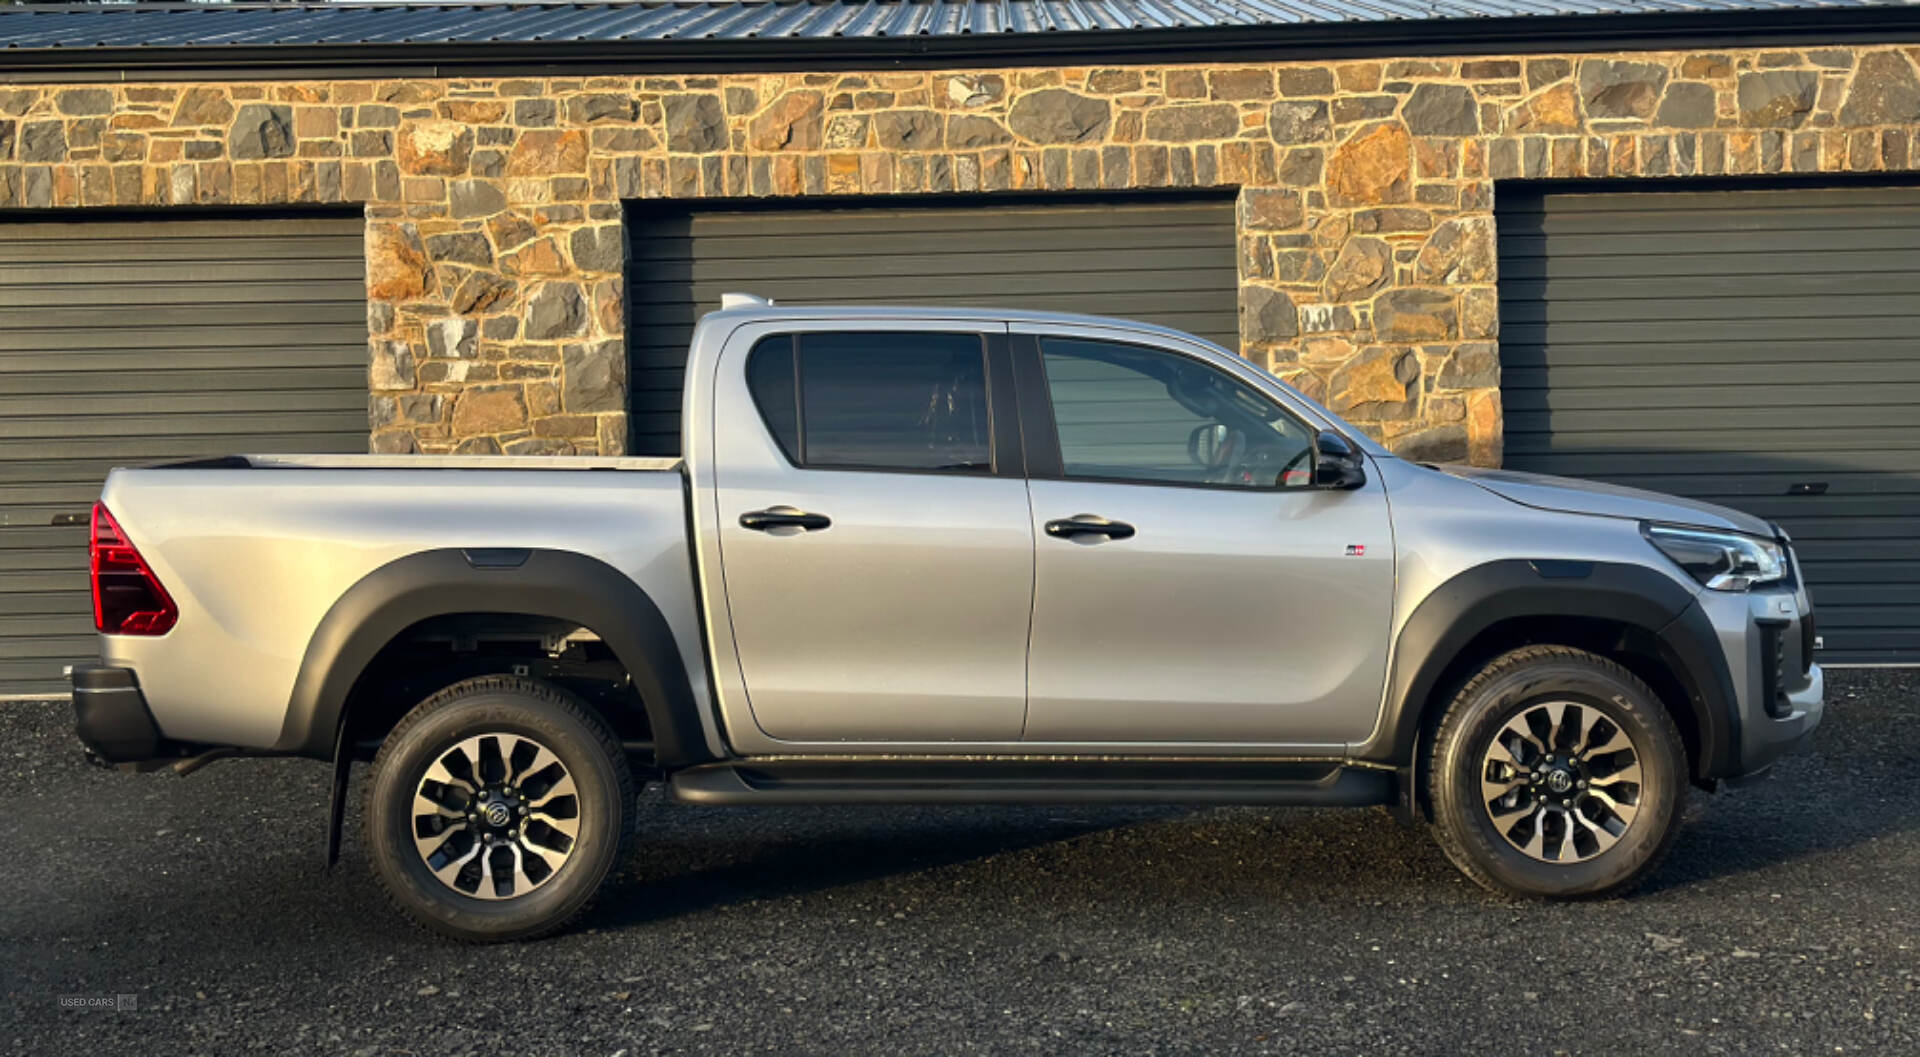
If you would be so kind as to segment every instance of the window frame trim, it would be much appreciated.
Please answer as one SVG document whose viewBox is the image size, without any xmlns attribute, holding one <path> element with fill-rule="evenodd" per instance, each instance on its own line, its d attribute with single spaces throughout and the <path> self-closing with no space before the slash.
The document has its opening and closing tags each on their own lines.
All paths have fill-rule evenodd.
<svg viewBox="0 0 1920 1057">
<path fill-rule="evenodd" d="M 1230 369 L 1207 358 L 1151 340 L 1149 336 L 1120 331 L 1038 326 L 1016 329 L 1012 335 L 1015 376 L 1019 386 L 1019 404 L 1026 442 L 1025 453 L 1030 479 L 1151 487 L 1197 489 L 1244 494 L 1279 494 L 1312 491 L 1314 486 L 1253 486 L 1070 474 L 1066 471 L 1053 408 L 1053 399 L 1044 364 L 1042 342 L 1048 338 L 1108 343 L 1179 357 L 1225 375 L 1262 396 L 1278 411 L 1297 424 L 1312 439 L 1324 426 L 1316 427 L 1310 419 L 1284 401 Z M 1318 463 L 1318 443 L 1312 443 L 1313 463 Z"/>
<path fill-rule="evenodd" d="M 900 321 L 904 325 L 876 327 L 815 326 L 795 325 L 770 330 L 754 337 L 741 362 L 746 391 L 763 431 L 791 469 L 804 472 L 888 473 L 946 477 L 1026 477 L 1021 426 L 1007 332 L 1004 323 L 972 327 L 926 327 L 919 321 Z M 803 372 L 805 337 L 826 334 L 871 335 L 966 334 L 980 341 L 989 435 L 987 468 L 938 469 L 866 464 L 810 464 L 807 460 L 807 436 Z M 769 338 L 786 339 L 793 373 L 794 414 L 797 452 L 789 452 L 770 423 L 763 404 L 752 383 L 752 359 Z"/>
</svg>

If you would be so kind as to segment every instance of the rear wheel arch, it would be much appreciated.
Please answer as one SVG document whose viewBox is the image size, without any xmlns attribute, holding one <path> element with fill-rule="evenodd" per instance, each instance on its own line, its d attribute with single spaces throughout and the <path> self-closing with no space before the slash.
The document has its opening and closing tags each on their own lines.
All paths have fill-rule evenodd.
<svg viewBox="0 0 1920 1057">
<path fill-rule="evenodd" d="M 657 762 L 676 766 L 711 759 L 688 673 L 668 623 L 657 605 L 637 583 L 605 562 L 576 552 L 543 549 L 473 552 L 447 548 L 414 553 L 375 569 L 342 594 L 318 624 L 303 657 L 277 747 L 292 754 L 327 759 L 344 754 L 339 742 L 349 708 L 377 659 L 412 630 L 432 620 L 468 614 L 497 614 L 587 628 L 613 653 L 629 677 L 640 701 Z"/>
<path fill-rule="evenodd" d="M 488 676 L 516 677 L 551 684 L 576 697 L 597 714 L 631 753 L 646 748 L 644 762 L 650 762 L 653 724 L 625 663 L 597 631 L 574 620 L 508 611 L 440 614 L 411 625 L 389 641 L 363 669 L 342 707 L 340 741 L 356 759 L 367 760 L 419 703 L 458 683 Z"/>
</svg>

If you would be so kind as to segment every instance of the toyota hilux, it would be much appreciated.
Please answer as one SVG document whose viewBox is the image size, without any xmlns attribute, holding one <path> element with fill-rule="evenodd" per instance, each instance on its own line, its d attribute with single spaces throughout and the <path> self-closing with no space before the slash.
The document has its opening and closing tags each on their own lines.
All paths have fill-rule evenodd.
<svg viewBox="0 0 1920 1057">
<path fill-rule="evenodd" d="M 709 804 L 1053 802 L 1388 806 L 1430 826 L 1446 856 L 1477 883 L 1521 897 L 1577 898 L 1621 893 L 1649 874 L 1675 840 L 1688 789 L 1760 772 L 1810 734 L 1823 714 L 1812 610 L 1788 537 L 1775 525 L 1733 509 L 1601 484 L 1403 460 L 1314 401 L 1222 347 L 1165 328 L 1104 318 L 948 308 L 792 307 L 736 295 L 699 322 L 686 362 L 681 458 L 235 455 L 111 473 L 92 515 L 91 568 L 101 661 L 71 671 L 79 738 L 99 762 L 184 772 L 226 755 L 304 756 L 333 766 L 327 854 L 337 857 L 350 768 L 370 762 L 362 828 L 371 865 L 401 908 L 429 928 L 471 941 L 527 938 L 563 927 L 594 896 L 636 834 L 636 784 L 659 781 L 676 801 Z"/>
</svg>

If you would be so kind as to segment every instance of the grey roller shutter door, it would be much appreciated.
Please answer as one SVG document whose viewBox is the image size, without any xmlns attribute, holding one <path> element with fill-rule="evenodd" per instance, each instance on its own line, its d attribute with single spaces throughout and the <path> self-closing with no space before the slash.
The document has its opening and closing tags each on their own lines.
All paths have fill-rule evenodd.
<svg viewBox="0 0 1920 1057">
<path fill-rule="evenodd" d="M 1232 200 L 1212 197 L 1032 203 L 980 202 L 770 210 L 754 209 L 659 213 L 637 205 L 630 216 L 630 342 L 634 444 L 637 454 L 677 455 L 682 374 L 688 338 L 699 315 L 717 307 L 721 293 L 740 290 L 792 303 L 922 304 L 1066 311 L 1111 315 L 1169 325 L 1238 349 L 1236 240 Z"/>
<path fill-rule="evenodd" d="M 1506 411 L 1507 467 L 1598 479 L 1721 502 L 1782 523 L 1800 546 L 1829 662 L 1920 663 L 1920 187 L 1853 187 L 1589 194 L 1503 194 L 1499 214 L 1502 385 Z"/>
<path fill-rule="evenodd" d="M 293 218 L 95 219 L 68 222 L 0 221 L 0 695 L 62 691 L 61 666 L 97 656 L 86 573 L 86 525 L 54 525 L 55 518 L 85 515 L 110 467 L 157 460 L 253 451 L 365 452 L 368 433 L 363 220 L 355 215 Z"/>
</svg>

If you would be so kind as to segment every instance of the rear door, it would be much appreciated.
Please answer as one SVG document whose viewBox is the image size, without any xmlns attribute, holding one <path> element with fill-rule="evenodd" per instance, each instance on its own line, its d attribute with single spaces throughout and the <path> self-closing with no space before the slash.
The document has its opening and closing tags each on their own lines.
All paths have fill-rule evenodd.
<svg viewBox="0 0 1920 1057">
<path fill-rule="evenodd" d="M 1012 412 L 1004 326 L 973 323 L 833 324 L 830 328 L 760 323 L 737 330 L 721 356 L 716 384 L 715 494 L 721 563 L 735 655 L 755 726 L 772 739 L 793 743 L 1014 741 L 1020 737 L 1025 708 L 1025 661 L 1032 591 L 1033 537 Z M 719 420 L 732 408 L 758 421 Z"/>
</svg>

